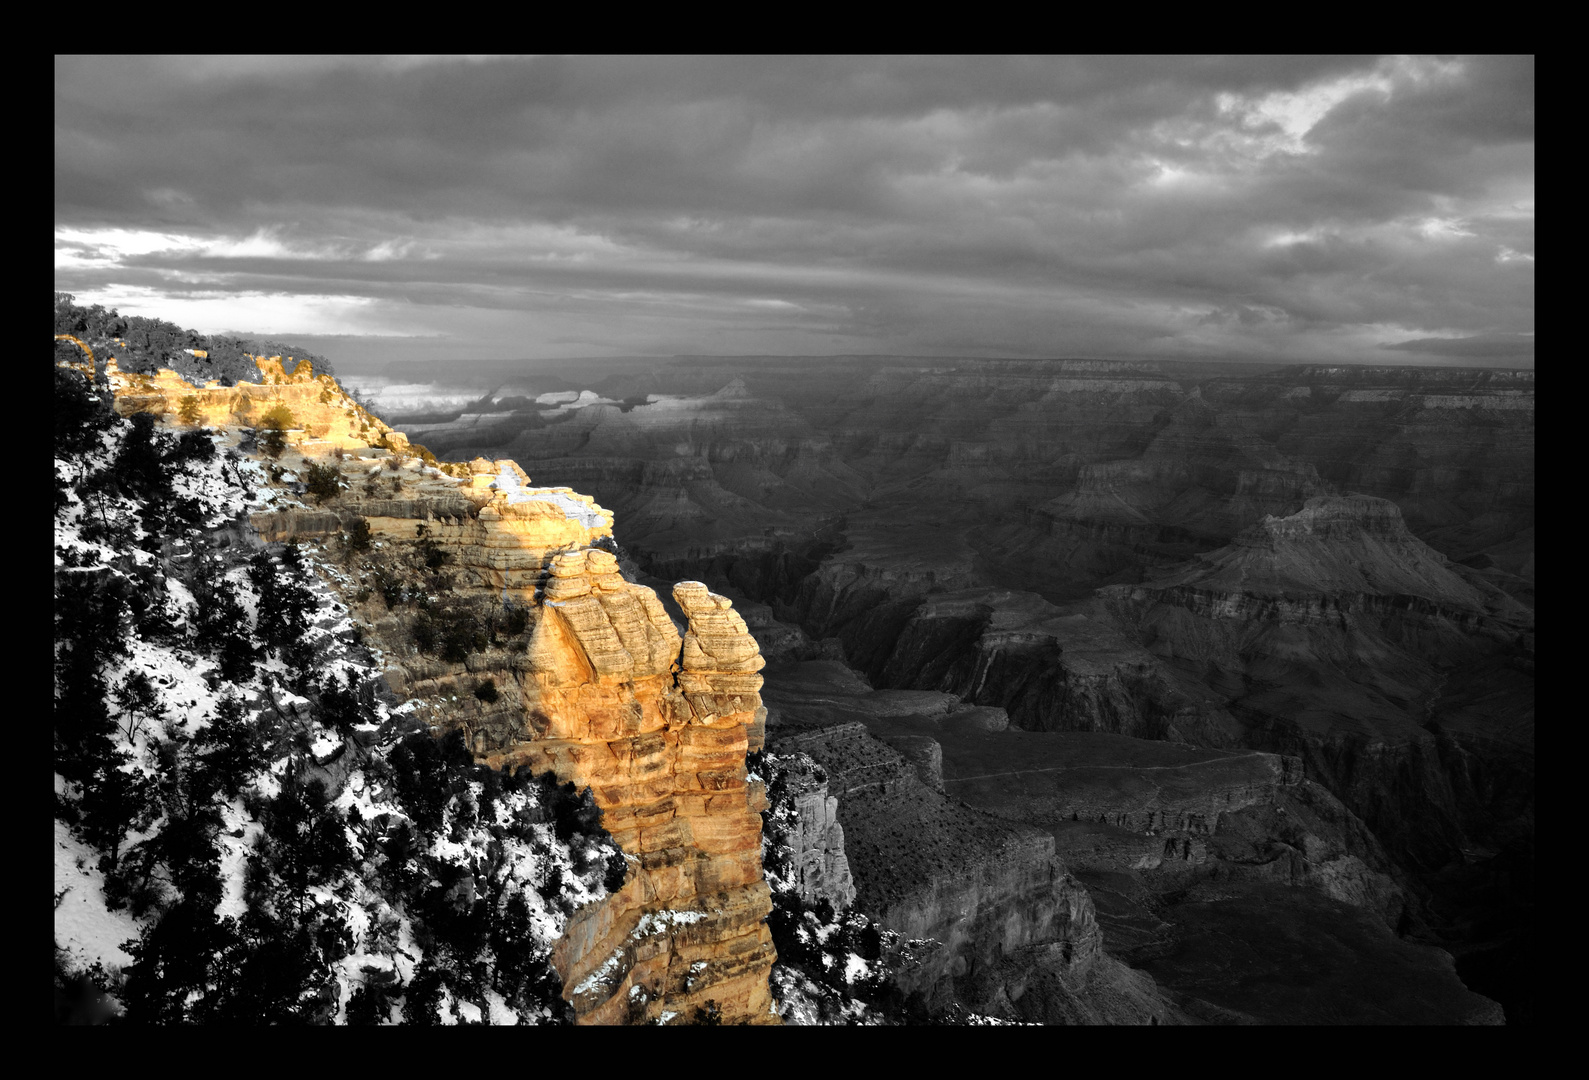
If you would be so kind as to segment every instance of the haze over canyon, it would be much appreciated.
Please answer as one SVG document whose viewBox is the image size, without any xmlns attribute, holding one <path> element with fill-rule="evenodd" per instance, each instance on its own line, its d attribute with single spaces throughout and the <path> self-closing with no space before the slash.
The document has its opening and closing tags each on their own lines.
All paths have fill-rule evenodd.
<svg viewBox="0 0 1589 1080">
<path fill-rule="evenodd" d="M 962 943 L 956 974 L 980 1008 L 1010 988 L 999 967 L 1044 934 L 1009 931 L 1046 890 L 1018 884 L 1023 863 L 984 838 L 918 846 L 934 815 L 953 811 L 1050 839 L 1053 854 L 1091 891 L 1108 952 L 1151 974 L 1195 1016 L 1276 1021 L 1452 1019 L 1461 993 L 1430 1012 L 1378 1013 L 1365 987 L 1394 969 L 1406 941 L 1444 945 L 1468 984 L 1527 1017 L 1533 835 L 1533 375 L 1532 371 L 861 357 L 746 357 L 502 367 L 455 386 L 422 386 L 417 367 L 351 381 L 393 425 L 444 458 L 512 457 L 533 477 L 557 478 L 612 509 L 623 556 L 642 583 L 693 576 L 735 600 L 767 658 L 768 746 L 799 746 L 827 767 L 859 902 L 890 926 Z M 856 780 L 873 738 L 894 749 L 949 811 Z M 1249 949 L 1266 974 L 1241 990 L 1199 974 Z M 950 918 L 942 895 L 981 875 L 967 919 Z M 1067 1010 L 1046 990 L 1028 1014 L 1051 1021 Z"/>
</svg>

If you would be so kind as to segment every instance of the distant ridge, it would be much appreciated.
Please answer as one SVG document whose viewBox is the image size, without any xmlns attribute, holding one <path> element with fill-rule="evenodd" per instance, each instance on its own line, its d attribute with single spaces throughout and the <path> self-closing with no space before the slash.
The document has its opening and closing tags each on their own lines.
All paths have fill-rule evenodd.
<svg viewBox="0 0 1589 1080">
<path fill-rule="evenodd" d="M 1308 365 L 1300 374 L 1303 379 L 1349 382 L 1377 382 L 1403 384 L 1409 381 L 1424 383 L 1468 382 L 1474 385 L 1513 384 L 1532 387 L 1536 381 L 1534 369 L 1507 369 L 1501 368 L 1358 365 Z"/>
<path fill-rule="evenodd" d="M 871 371 L 906 366 L 940 370 L 975 366 L 1021 370 L 1040 368 L 1068 373 L 1156 375 L 1176 379 L 1230 376 L 1286 378 L 1367 385 L 1384 383 L 1461 384 L 1473 387 L 1507 385 L 1530 388 L 1534 385 L 1533 369 L 1339 363 L 1329 364 L 1186 358 L 1109 359 L 1082 357 L 1040 358 L 879 354 L 790 355 L 786 354 L 706 355 L 677 354 L 670 356 L 626 356 L 537 359 L 459 359 L 442 362 L 390 361 L 374 373 L 395 381 L 425 383 L 439 381 L 498 381 L 509 384 L 531 379 L 549 385 L 562 379 L 573 389 L 588 385 L 598 375 L 693 368 L 745 367 L 766 370 L 844 366 Z"/>
</svg>

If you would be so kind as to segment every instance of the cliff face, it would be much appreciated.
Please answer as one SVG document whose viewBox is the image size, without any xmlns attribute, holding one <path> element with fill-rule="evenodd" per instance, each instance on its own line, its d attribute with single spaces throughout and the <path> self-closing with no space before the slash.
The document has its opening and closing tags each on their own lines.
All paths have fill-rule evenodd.
<svg viewBox="0 0 1589 1080">
<path fill-rule="evenodd" d="M 1296 759 L 1418 882 L 1517 842 L 1532 850 L 1532 698 L 1533 396 L 1533 373 L 1400 368 L 1296 368 L 924 359 L 792 363 L 770 358 L 751 362 L 681 360 L 646 373 L 581 373 L 611 399 L 645 389 L 648 403 L 576 420 L 525 414 L 499 418 L 524 458 L 581 462 L 598 496 L 628 499 L 621 538 L 646 572 L 698 578 L 766 605 L 771 617 L 799 627 L 784 651 L 791 661 L 840 655 L 880 688 L 952 694 L 1030 731 L 1103 733 L 1265 751 Z M 789 521 L 802 448 L 821 444 L 830 476 L 842 465 L 860 480 L 821 485 L 802 523 Z M 711 391 L 742 376 L 734 414 L 757 422 L 722 427 Z M 1370 897 L 1374 886 L 1343 884 L 1330 895 Z M 846 820 L 857 884 L 866 876 Z M 930 774 L 930 750 L 912 759 Z M 631 469 L 642 458 L 670 465 Z"/>
<path fill-rule="evenodd" d="M 821 761 L 838 802 L 860 906 L 903 934 L 929 936 L 945 943 L 908 970 L 906 983 L 925 996 L 949 994 L 974 1008 L 1046 1023 L 1174 1023 L 1186 1016 L 1213 1023 L 1495 1022 L 1495 1004 L 1464 990 L 1446 953 L 1396 936 L 1418 928 L 1420 907 L 1399 870 L 1364 823 L 1320 785 L 1307 780 L 1296 757 L 1236 749 L 1211 749 L 1098 732 L 1026 731 L 1011 727 L 1000 709 L 966 706 L 951 695 L 929 691 L 875 690 L 831 660 L 778 666 L 769 680 L 769 744 L 804 751 Z M 1339 1000 L 1340 981 L 1360 987 L 1382 978 L 1402 988 L 1397 1000 Z"/>
<path fill-rule="evenodd" d="M 1221 547 L 1144 583 L 1105 587 L 1090 601 L 1059 606 L 1031 593 L 934 583 L 853 568 L 835 555 L 809 576 L 783 610 L 819 634 L 833 633 L 875 685 L 952 693 L 967 702 L 1006 709 L 1013 724 L 1031 731 L 1095 732 L 1192 742 L 1209 747 L 1248 747 L 1293 755 L 1381 836 L 1400 861 L 1431 869 L 1457 856 L 1463 837 L 1504 831 L 1531 814 L 1532 742 L 1531 675 L 1532 613 L 1471 568 L 1452 562 L 1410 533 L 1396 503 L 1373 496 L 1310 496 L 1293 515 L 1266 515 Z M 1497 685 L 1516 689 L 1511 698 L 1495 695 Z"/>
<path fill-rule="evenodd" d="M 512 424 L 526 422 L 523 416 L 483 416 L 442 425 L 420 424 L 409 432 L 450 456 L 507 452 L 535 472 L 553 474 L 594 494 L 659 551 L 667 551 L 654 570 L 664 574 L 668 563 L 691 562 L 763 540 L 769 530 L 790 534 L 800 531 L 811 511 L 835 508 L 860 498 L 865 481 L 841 461 L 831 436 L 813 430 L 804 417 L 784 407 L 749 396 L 742 382 L 734 380 L 714 393 L 662 398 L 625 410 L 614 404 L 577 402 L 536 411 L 537 427 L 516 432 Z"/>
<path fill-rule="evenodd" d="M 1532 819 L 1531 797 L 1513 798 L 1532 784 L 1531 642 L 1533 613 L 1410 534 L 1395 503 L 1366 496 L 1314 498 L 1297 514 L 1257 522 L 1229 545 L 1155 581 L 1101 590 L 1101 601 L 1192 691 L 1228 687 L 1229 708 L 1241 718 L 1244 745 L 1296 755 L 1411 868 L 1433 869 L 1458 856 L 1463 837 L 1504 832 L 1513 821 Z M 1511 706 L 1492 696 L 1480 706 L 1474 688 L 1511 683 L 1519 693 Z M 1488 777 L 1471 786 L 1465 764 L 1476 756 L 1489 757 Z"/>
<path fill-rule="evenodd" d="M 751 737 L 759 748 L 760 655 L 727 601 L 688 581 L 673 592 L 689 621 L 682 648 L 682 670 L 675 670 L 678 637 L 652 591 L 622 581 L 608 552 L 560 556 L 546 589 L 548 599 L 529 646 L 529 670 L 520 682 L 531 733 L 484 759 L 493 764 L 526 764 L 594 789 L 608 831 L 635 858 L 633 882 L 599 912 L 581 913 L 559 952 L 581 1018 L 597 1023 L 685 1014 L 713 999 L 726 1019 L 765 1021 L 771 1009 L 767 978 L 774 954 L 764 921 L 771 899 L 762 877 L 759 811 L 765 804 L 762 786 L 747 782 L 745 759 Z"/>
<path fill-rule="evenodd" d="M 780 753 L 807 753 L 824 768 L 837 806 L 857 907 L 909 939 L 937 941 L 913 968 L 896 976 L 902 993 L 919 996 L 934 1010 L 955 1001 L 973 1010 L 1044 1023 L 1146 1024 L 1173 1021 L 1177 1017 L 1151 983 L 1106 954 L 1090 896 L 1056 855 L 1053 837 L 1029 826 L 990 818 L 949 797 L 923 777 L 924 768 L 868 734 L 861 722 L 809 727 L 783 722 L 772 729 L 770 745 Z"/>
<path fill-rule="evenodd" d="M 715 1002 L 723 1022 L 775 1023 L 767 977 L 775 955 L 765 921 L 771 903 L 761 869 L 762 784 L 747 779 L 746 752 L 762 744 L 761 657 L 732 604 L 697 582 L 682 582 L 672 593 L 686 620 L 681 635 L 653 590 L 625 581 L 610 550 L 612 515 L 566 488 L 536 488 L 513 461 L 480 461 L 445 472 L 406 455 L 406 441 L 360 410 L 326 377 L 282 376 L 279 363 L 261 360 L 262 385 L 196 389 L 169 372 L 130 379 L 112 371 L 118 410 L 179 413 L 183 399 L 198 398 L 198 416 L 230 423 L 285 403 L 305 429 L 291 433 L 279 465 L 290 472 L 321 455 L 351 486 L 319 509 L 257 514 L 253 523 L 267 541 L 342 536 L 361 520 L 368 525 L 382 598 L 345 581 L 345 600 L 370 630 L 365 640 L 387 656 L 386 683 L 423 704 L 435 731 L 461 728 L 478 759 L 494 767 L 526 765 L 593 792 L 605 826 L 630 859 L 622 890 L 574 914 L 553 958 L 580 1023 L 669 1022 Z M 471 645 L 454 661 L 415 649 L 418 633 L 433 612 L 455 630 L 466 615 L 509 616 L 522 630 Z M 417 614 L 401 598 L 440 589 Z M 426 574 L 426 560 L 450 569 L 445 581 Z"/>
<path fill-rule="evenodd" d="M 242 381 L 228 388 L 214 382 L 194 388 L 172 369 L 160 369 L 153 375 L 122 373 L 114 356 L 106 361 L 105 373 L 115 396 L 115 410 L 122 415 L 151 411 L 170 423 L 185 423 L 215 428 L 257 425 L 270 410 L 281 404 L 290 410 L 296 426 L 286 432 L 287 442 L 311 455 L 331 452 L 334 448 L 357 449 L 384 443 L 400 450 L 408 444 L 407 437 L 385 425 L 345 394 L 330 375 L 315 376 L 308 362 L 300 362 L 290 374 L 285 372 L 281 357 L 259 357 L 255 362 L 262 375 L 259 384 Z"/>
<path fill-rule="evenodd" d="M 791 886 L 804 903 L 813 904 L 825 899 L 840 912 L 854 901 L 856 891 L 845 848 L 844 830 L 838 815 L 839 800 L 830 794 L 825 772 L 808 755 L 792 754 L 783 764 L 783 774 L 790 805 L 779 839 L 789 853 Z"/>
<path fill-rule="evenodd" d="M 1313 888 L 1339 901 L 1369 910 L 1390 928 L 1396 927 L 1410 903 L 1386 854 L 1362 822 L 1323 788 L 1303 778 L 1303 763 L 1295 757 L 1241 750 L 1216 750 L 1096 733 L 1033 733 L 1010 731 L 993 740 L 944 733 L 945 787 L 953 796 L 1000 817 L 1041 825 L 1051 831 L 1066 862 L 1090 887 L 1112 875 L 1131 874 L 1159 892 L 1170 893 L 1194 880 L 1273 881 Z M 1128 951 L 1133 947 L 1133 927 L 1106 924 L 1112 946 Z"/>
<path fill-rule="evenodd" d="M 548 963 L 572 912 L 621 886 L 628 866 L 586 793 L 556 788 L 549 776 L 505 776 L 473 761 L 458 732 L 438 741 L 410 704 L 383 692 L 380 665 L 333 583 L 364 565 L 320 544 L 262 545 L 239 515 L 270 500 L 292 502 L 291 482 L 237 448 L 238 432 L 163 432 L 145 416 L 121 419 L 72 372 L 55 379 L 55 867 L 58 1022 L 103 1022 L 115 1014 L 126 1024 L 557 1024 L 573 1019 Z"/>
<path fill-rule="evenodd" d="M 415 436 L 456 453 L 509 445 L 519 461 L 575 482 L 620 513 L 624 542 L 653 570 L 729 582 L 757 599 L 787 598 L 770 567 L 730 566 L 767 558 L 777 546 L 808 543 L 812 515 L 844 519 L 840 534 L 858 550 L 846 563 L 914 571 L 921 553 L 878 543 L 903 524 L 931 527 L 939 553 L 963 545 L 960 575 L 1065 601 L 1083 596 L 1112 576 L 1125 581 L 1219 546 L 1265 515 L 1287 516 L 1313 496 L 1351 489 L 1398 502 L 1414 533 L 1453 558 L 1485 557 L 1514 578 L 1532 579 L 1533 373 L 1411 369 L 1252 368 L 1114 363 L 906 360 L 789 363 L 770 358 L 751 363 L 677 361 L 648 372 L 592 369 L 585 377 L 618 404 L 535 406 L 412 426 Z"/>
</svg>

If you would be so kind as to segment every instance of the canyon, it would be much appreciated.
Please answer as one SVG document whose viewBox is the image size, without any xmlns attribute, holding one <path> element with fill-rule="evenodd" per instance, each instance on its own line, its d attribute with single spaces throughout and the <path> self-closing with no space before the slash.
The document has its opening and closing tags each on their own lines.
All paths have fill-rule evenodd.
<svg viewBox="0 0 1589 1080">
<path fill-rule="evenodd" d="M 302 363 L 288 374 L 277 357 L 260 359 L 261 383 L 195 389 L 169 369 L 152 376 L 125 376 L 111 360 L 106 372 L 121 414 L 153 413 L 176 425 L 185 399 L 238 424 L 252 405 L 288 405 L 294 422 L 273 467 L 284 478 L 316 468 L 335 470 L 337 491 L 313 509 L 298 503 L 252 514 L 251 530 L 263 544 L 344 542 L 359 528 L 367 555 L 336 586 L 365 641 L 388 665 L 362 692 L 404 699 L 437 736 L 457 729 L 479 762 L 511 771 L 523 766 L 592 793 L 606 829 L 630 863 L 620 890 L 575 912 L 551 956 L 578 1023 L 668 1023 L 706 1010 L 727 1023 L 777 1023 L 768 977 L 775 954 L 765 919 L 772 905 L 762 869 L 760 810 L 766 807 L 764 783 L 747 775 L 746 754 L 762 745 L 761 655 L 730 601 L 697 582 L 683 581 L 671 591 L 678 626 L 651 589 L 625 580 L 610 549 L 612 516 L 569 488 L 536 488 L 510 459 L 439 467 Z M 415 646 L 421 623 L 460 624 L 501 615 L 505 632 L 451 660 Z M 390 598 L 418 591 L 432 601 L 416 610 Z"/>
<path fill-rule="evenodd" d="M 118 412 L 237 431 L 241 445 L 287 423 L 270 471 L 279 492 L 248 519 L 250 544 L 307 544 L 342 564 L 333 584 L 382 672 L 359 692 L 397 704 L 436 735 L 456 731 L 478 763 L 544 774 L 588 791 L 629 866 L 621 887 L 572 914 L 551 958 L 579 1023 L 778 1022 L 764 828 L 771 778 L 788 808 L 777 830 L 801 902 L 859 911 L 889 933 L 892 988 L 913 1018 L 984 1016 L 1041 1024 L 1528 1023 L 1532 818 L 1532 382 L 1518 374 L 1300 368 L 1275 372 L 1130 364 L 859 360 L 816 369 L 775 362 L 691 361 L 593 371 L 464 396 L 468 411 L 403 417 L 367 385 L 355 401 L 330 377 L 261 357 L 259 383 L 194 387 L 170 370 L 131 375 L 106 362 Z"/>
<path fill-rule="evenodd" d="M 1500 1018 L 1455 978 L 1505 1004 L 1509 1022 L 1528 1022 L 1533 840 L 1533 373 L 1528 371 L 1056 361 L 753 357 L 481 371 L 454 412 L 384 413 L 395 428 L 450 460 L 497 454 L 591 495 L 613 512 L 617 555 L 639 583 L 695 578 L 734 602 L 767 661 L 767 746 L 807 752 L 826 769 L 859 906 L 888 925 L 946 943 L 922 989 L 1046 1021 L 1087 1015 L 1066 990 L 1098 978 L 1139 1022 L 1305 1022 L 1377 1017 L 1339 1008 L 1346 983 L 1285 984 L 1296 944 L 1326 925 L 1354 926 L 1304 968 L 1417 969 L 1448 990 L 1439 1008 L 1400 1022 Z M 1279 979 L 1270 995 L 1226 997 L 1193 977 L 1224 919 L 1271 913 L 1250 962 Z M 380 412 L 381 388 L 420 376 L 398 368 L 358 385 Z M 903 851 L 895 837 L 916 831 L 944 842 Z"/>
</svg>

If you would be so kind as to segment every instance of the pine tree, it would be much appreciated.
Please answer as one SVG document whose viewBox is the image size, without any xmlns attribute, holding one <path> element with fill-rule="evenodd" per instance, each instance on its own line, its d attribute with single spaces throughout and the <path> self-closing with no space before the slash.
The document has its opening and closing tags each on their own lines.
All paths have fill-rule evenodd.
<svg viewBox="0 0 1589 1080">
<path fill-rule="evenodd" d="M 261 418 L 261 424 L 265 431 L 259 442 L 262 451 L 272 458 L 278 458 L 286 446 L 285 431 L 297 427 L 297 421 L 284 403 L 278 403 Z"/>
<path fill-rule="evenodd" d="M 353 681 L 352 671 L 347 671 L 343 685 L 339 686 L 334 674 L 319 688 L 319 709 L 322 722 L 344 735 L 349 734 L 356 725 L 372 722 L 374 715 L 362 702 Z"/>
<path fill-rule="evenodd" d="M 311 886 L 325 882 L 346 866 L 351 856 L 342 819 L 327 809 L 329 803 L 323 783 L 317 780 L 306 783 L 289 772 L 283 780 L 280 793 L 269 804 L 263 816 L 264 831 L 275 857 L 274 871 L 279 880 L 280 895 L 300 921 L 305 915 Z"/>
<path fill-rule="evenodd" d="M 265 764 L 266 754 L 255 730 L 245 717 L 242 701 L 229 690 L 221 698 L 210 718 L 210 723 L 195 736 L 194 742 L 201 755 L 198 764 L 204 775 L 203 783 L 231 798 L 236 798 L 250 775 Z"/>
<path fill-rule="evenodd" d="M 102 747 L 102 757 L 91 767 L 82 783 L 83 793 L 80 802 L 82 835 L 87 842 L 106 854 L 109 866 L 114 867 L 120 859 L 120 847 L 130 827 L 146 823 L 154 785 L 137 769 L 135 761 L 127 752 L 107 746 Z"/>
<path fill-rule="evenodd" d="M 270 430 L 284 431 L 295 428 L 297 424 L 295 417 L 289 408 L 283 403 L 279 402 L 263 415 L 261 422 L 263 427 Z"/>
<path fill-rule="evenodd" d="M 195 461 L 209 461 L 216 456 L 215 445 L 211 437 L 205 431 L 188 431 L 179 435 L 173 459 L 178 462 Z"/>
<path fill-rule="evenodd" d="M 225 578 L 221 565 L 215 559 L 206 559 L 200 562 L 188 584 L 197 604 L 197 617 L 193 626 L 195 646 L 217 658 L 222 677 L 232 683 L 244 683 L 253 679 L 259 652 L 253 642 L 247 616 L 231 582 Z"/>
<path fill-rule="evenodd" d="M 136 733 L 143 729 L 144 725 L 159 715 L 159 698 L 146 673 L 140 669 L 128 674 L 113 692 L 114 699 L 123 716 L 123 730 L 129 742 L 133 741 Z"/>
<path fill-rule="evenodd" d="M 284 551 L 282 568 L 278 569 L 274 561 L 264 552 L 257 553 L 250 562 L 249 576 L 260 596 L 257 632 L 261 640 L 278 648 L 302 641 L 308 630 L 308 613 L 315 607 L 315 600 L 307 585 L 301 555 L 295 547 L 289 545 Z"/>
<path fill-rule="evenodd" d="M 440 1024 L 439 1009 L 442 993 L 442 979 L 428 954 L 422 959 L 406 989 L 402 1015 L 405 1024 L 417 1026 L 435 1026 Z"/>
<path fill-rule="evenodd" d="M 316 1019 L 319 992 L 333 976 L 324 966 L 311 934 L 305 927 L 290 917 L 276 917 L 260 907 L 252 907 L 239 924 L 239 945 L 230 961 L 236 976 L 214 1020 L 237 1024 L 300 1024 Z"/>
<path fill-rule="evenodd" d="M 79 455 L 98 446 L 101 434 L 115 423 L 115 416 L 107 400 L 94 392 L 87 380 L 78 371 L 56 368 L 55 373 L 54 416 L 54 448 L 57 456 L 68 457 Z"/>
<path fill-rule="evenodd" d="M 307 470 L 306 481 L 307 493 L 314 497 L 317 503 L 322 504 L 328 500 L 337 496 L 341 490 L 341 473 L 334 467 L 321 465 L 317 463 L 310 463 Z"/>
<path fill-rule="evenodd" d="M 162 506 L 170 502 L 173 496 L 170 471 L 166 463 L 162 438 L 155 432 L 155 418 L 149 413 L 140 413 L 133 416 L 113 465 L 118 488 L 130 496 Z"/>
<path fill-rule="evenodd" d="M 390 987 L 367 982 L 354 988 L 346 1010 L 346 1023 L 350 1026 L 370 1026 L 384 1024 L 390 1017 L 392 991 Z M 364 970 L 367 978 L 384 974 L 375 968 L 367 966 Z"/>
<path fill-rule="evenodd" d="M 56 583 L 55 634 L 56 643 L 54 728 L 57 769 L 69 780 L 82 783 L 110 746 L 114 725 L 108 708 L 109 694 L 101 673 L 106 661 L 127 651 L 121 627 L 126 604 L 122 594 L 123 582 L 92 571 L 74 571 L 60 574 Z"/>
</svg>

